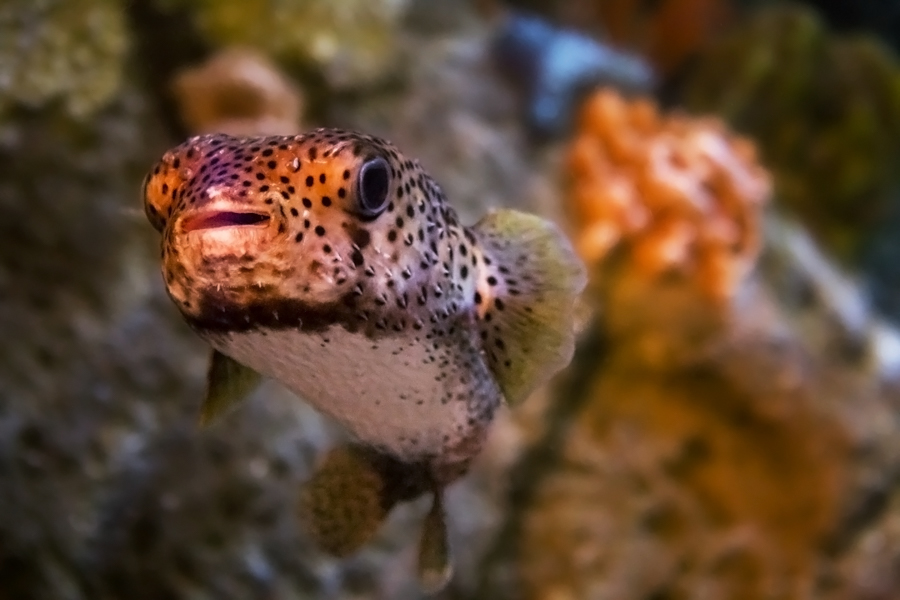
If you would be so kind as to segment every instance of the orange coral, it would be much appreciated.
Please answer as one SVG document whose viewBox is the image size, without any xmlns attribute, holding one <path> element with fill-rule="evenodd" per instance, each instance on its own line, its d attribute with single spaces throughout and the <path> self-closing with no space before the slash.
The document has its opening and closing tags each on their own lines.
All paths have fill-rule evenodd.
<svg viewBox="0 0 900 600">
<path fill-rule="evenodd" d="M 235 47 L 223 50 L 201 65 L 181 72 L 173 82 L 173 90 L 177 100 L 182 119 L 191 133 L 226 133 L 234 135 L 270 135 L 293 134 L 299 132 L 302 101 L 299 90 L 263 55 L 253 50 Z"/>
<path fill-rule="evenodd" d="M 663 116 L 648 100 L 627 101 L 612 91 L 600 90 L 583 105 L 577 135 L 568 153 L 568 166 L 572 179 L 569 211 L 577 231 L 574 239 L 581 255 L 590 265 L 607 257 L 615 246 L 623 246 L 637 271 L 650 278 L 676 270 L 694 279 L 702 291 L 714 298 L 729 298 L 757 259 L 761 243 L 761 207 L 769 196 L 770 180 L 767 172 L 759 165 L 754 144 L 730 133 L 720 121 L 710 118 L 692 118 L 681 115 Z"/>
</svg>

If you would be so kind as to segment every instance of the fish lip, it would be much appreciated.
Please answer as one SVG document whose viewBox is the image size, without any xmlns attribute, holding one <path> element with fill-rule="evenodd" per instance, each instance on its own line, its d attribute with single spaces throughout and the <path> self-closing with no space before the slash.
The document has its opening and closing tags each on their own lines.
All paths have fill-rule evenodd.
<svg viewBox="0 0 900 600">
<path fill-rule="evenodd" d="M 181 219 L 180 228 L 183 232 L 188 233 L 214 229 L 237 228 L 265 228 L 271 220 L 271 215 L 256 211 L 226 210 L 218 210 L 207 210 L 186 215 Z"/>
</svg>

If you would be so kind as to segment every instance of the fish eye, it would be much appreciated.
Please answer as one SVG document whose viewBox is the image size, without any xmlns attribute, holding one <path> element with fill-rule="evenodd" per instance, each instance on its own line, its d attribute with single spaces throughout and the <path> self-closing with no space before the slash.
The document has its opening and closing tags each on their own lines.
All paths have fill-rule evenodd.
<svg viewBox="0 0 900 600">
<path fill-rule="evenodd" d="M 387 204 L 390 176 L 390 168 L 385 158 L 377 157 L 365 162 L 360 169 L 357 178 L 357 200 L 360 212 L 366 217 L 374 218 L 383 212 Z"/>
</svg>

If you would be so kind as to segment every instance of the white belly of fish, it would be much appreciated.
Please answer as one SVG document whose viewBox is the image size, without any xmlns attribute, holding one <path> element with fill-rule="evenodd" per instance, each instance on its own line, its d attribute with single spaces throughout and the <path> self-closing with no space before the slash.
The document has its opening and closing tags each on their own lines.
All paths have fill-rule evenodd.
<svg viewBox="0 0 900 600">
<path fill-rule="evenodd" d="M 276 379 L 300 397 L 339 422 L 361 441 L 404 460 L 414 460 L 439 455 L 462 440 L 470 432 L 467 400 L 471 392 L 457 366 L 460 362 L 447 354 L 433 351 L 430 358 L 427 346 L 402 338 L 387 338 L 376 341 L 336 326 L 322 333 L 300 333 L 292 330 L 234 333 L 209 340 L 216 349 L 267 376 Z"/>
</svg>

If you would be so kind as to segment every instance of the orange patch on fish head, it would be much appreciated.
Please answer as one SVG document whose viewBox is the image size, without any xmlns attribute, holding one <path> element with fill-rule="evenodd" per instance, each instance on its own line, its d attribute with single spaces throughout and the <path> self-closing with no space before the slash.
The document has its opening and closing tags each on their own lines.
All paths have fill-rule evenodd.
<svg viewBox="0 0 900 600">
<path fill-rule="evenodd" d="M 152 224 L 163 233 L 163 269 L 170 294 L 185 311 L 190 311 L 193 297 L 210 293 L 227 294 L 229 302 L 240 304 L 274 297 L 312 303 L 334 302 L 364 282 L 366 266 L 385 262 L 385 252 L 372 248 L 372 229 L 387 206 L 397 153 L 385 143 L 366 136 L 335 130 L 318 130 L 305 135 L 258 138 L 236 138 L 222 134 L 195 137 L 165 155 L 144 184 L 145 211 Z"/>
</svg>

